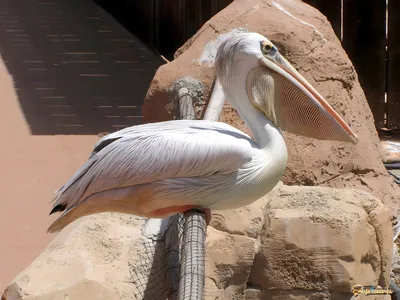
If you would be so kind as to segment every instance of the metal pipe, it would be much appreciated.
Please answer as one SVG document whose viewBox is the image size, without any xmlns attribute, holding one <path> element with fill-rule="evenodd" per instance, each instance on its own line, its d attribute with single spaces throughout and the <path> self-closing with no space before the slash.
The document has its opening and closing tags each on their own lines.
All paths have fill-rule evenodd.
<svg viewBox="0 0 400 300">
<path fill-rule="evenodd" d="M 166 296 L 168 300 L 174 300 L 183 299 L 178 296 L 178 293 L 182 284 L 181 279 L 181 275 L 183 265 L 181 263 L 181 250 L 185 247 L 181 247 L 182 241 L 183 218 L 182 215 L 175 215 L 168 218 L 168 227 L 165 233 L 165 256 L 166 272 L 165 277 L 168 290 Z M 178 91 L 177 98 L 179 109 L 180 119 L 195 119 L 195 113 L 193 104 L 193 100 L 187 88 L 182 88 Z"/>
<path fill-rule="evenodd" d="M 179 287 L 179 300 L 203 300 L 204 295 L 205 277 L 205 253 L 206 231 L 206 217 L 204 213 L 194 209 L 186 212 L 185 211 L 184 218 L 181 264 L 181 271 Z"/>
<path fill-rule="evenodd" d="M 207 230 L 206 225 L 206 218 L 205 213 L 197 210 L 189 210 L 184 215 L 183 238 L 181 264 L 181 272 L 179 288 L 179 300 L 203 300 L 204 295 L 205 277 L 205 252 L 206 234 Z M 225 100 L 223 90 L 217 78 L 214 83 L 213 91 L 203 119 L 207 120 L 218 121 L 219 117 L 224 105 Z"/>
<path fill-rule="evenodd" d="M 165 239 L 166 255 L 166 280 L 169 287 L 169 292 L 167 296 L 169 300 L 203 300 L 204 295 L 205 277 L 205 252 L 206 234 L 207 230 L 206 225 L 206 215 L 202 212 L 194 209 L 183 213 L 183 227 L 182 224 L 182 216 L 180 215 L 169 218 L 169 227 L 166 233 Z M 204 119 L 217 121 L 224 105 L 224 95 L 221 86 L 217 79 L 214 84 L 212 95 L 204 115 Z M 181 119 L 195 119 L 195 112 L 193 104 L 193 100 L 187 88 L 181 88 L 177 93 Z M 176 282 L 179 277 L 179 284 Z"/>
<path fill-rule="evenodd" d="M 204 296 L 205 276 L 205 248 L 207 227 L 206 224 L 206 218 L 205 213 L 197 210 L 189 210 L 184 215 L 183 238 L 181 264 L 181 274 L 179 288 L 179 299 L 182 300 L 187 299 L 202 300 Z M 204 115 L 203 119 L 207 120 L 218 121 L 220 115 L 224 105 L 225 99 L 222 87 L 216 77 L 210 100 Z M 191 100 L 191 105 L 187 105 L 193 109 L 193 103 Z M 192 114 L 194 117 L 194 109 Z"/>
<path fill-rule="evenodd" d="M 180 119 L 190 119 L 192 120 L 196 118 L 194 109 L 193 100 L 187 88 L 181 88 L 178 92 L 178 96 L 180 115 Z"/>
</svg>

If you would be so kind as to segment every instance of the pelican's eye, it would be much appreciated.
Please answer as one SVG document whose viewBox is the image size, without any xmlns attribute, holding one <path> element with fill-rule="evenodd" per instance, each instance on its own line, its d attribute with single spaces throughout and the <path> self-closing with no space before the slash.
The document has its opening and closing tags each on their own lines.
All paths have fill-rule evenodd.
<svg viewBox="0 0 400 300">
<path fill-rule="evenodd" d="M 261 42 L 261 50 L 264 56 L 265 55 L 273 55 L 275 51 L 276 52 L 277 52 L 277 48 L 269 42 L 265 41 Z"/>
<path fill-rule="evenodd" d="M 271 45 L 267 44 L 266 43 L 263 47 L 263 51 L 266 55 L 267 54 L 271 51 L 272 47 Z"/>
</svg>

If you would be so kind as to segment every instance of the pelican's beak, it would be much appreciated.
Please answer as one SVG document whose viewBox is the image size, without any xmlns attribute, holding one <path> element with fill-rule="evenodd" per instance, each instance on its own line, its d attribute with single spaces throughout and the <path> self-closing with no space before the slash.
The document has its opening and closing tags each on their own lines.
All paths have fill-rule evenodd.
<svg viewBox="0 0 400 300">
<path fill-rule="evenodd" d="M 290 63 L 279 53 L 275 47 L 271 44 L 268 52 L 260 61 L 260 66 L 252 69 L 248 75 L 246 84 L 249 97 L 254 105 L 260 109 L 281 129 L 292 133 L 323 140 L 334 140 L 357 143 L 358 137 L 344 120 L 318 92 L 307 81 L 304 77 L 300 75 Z"/>
</svg>

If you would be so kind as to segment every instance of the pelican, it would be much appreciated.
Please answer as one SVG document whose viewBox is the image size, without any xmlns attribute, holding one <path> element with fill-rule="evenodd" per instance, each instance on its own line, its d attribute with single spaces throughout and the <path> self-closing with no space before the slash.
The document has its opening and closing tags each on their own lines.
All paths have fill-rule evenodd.
<svg viewBox="0 0 400 300">
<path fill-rule="evenodd" d="M 90 157 L 76 173 L 56 192 L 51 213 L 63 212 L 49 228 L 48 232 L 56 232 L 80 217 L 101 212 L 118 212 L 153 218 L 162 218 L 196 208 L 210 213 L 210 210 L 227 210 L 247 205 L 266 195 L 280 180 L 286 167 L 288 155 L 286 145 L 281 130 L 316 139 L 356 143 L 358 138 L 351 128 L 317 91 L 290 64 L 267 38 L 257 33 L 241 33 L 226 39 L 219 47 L 215 59 L 216 82 L 221 85 L 225 98 L 238 113 L 253 134 L 255 141 L 240 130 L 222 122 L 202 120 L 176 120 L 132 126 L 105 136 L 97 142 Z"/>
</svg>

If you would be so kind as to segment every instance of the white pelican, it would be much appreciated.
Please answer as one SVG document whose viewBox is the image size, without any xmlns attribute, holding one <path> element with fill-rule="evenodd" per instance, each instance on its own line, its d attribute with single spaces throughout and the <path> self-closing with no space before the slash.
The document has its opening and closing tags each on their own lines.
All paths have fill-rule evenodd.
<svg viewBox="0 0 400 300">
<path fill-rule="evenodd" d="M 224 210 L 247 205 L 267 194 L 279 181 L 286 167 L 287 159 L 287 149 L 280 129 L 317 139 L 336 140 L 356 143 L 358 138 L 354 132 L 326 101 L 283 57 L 268 39 L 258 33 L 240 33 L 224 41 L 218 49 L 215 61 L 216 76 L 222 87 L 226 98 L 237 111 L 255 137 L 255 142 L 246 134 L 231 126 L 221 122 L 201 120 L 178 120 L 132 126 L 103 137 L 95 146 L 89 159 L 56 194 L 52 212 L 63 212 L 49 228 L 49 232 L 58 231 L 80 217 L 91 214 L 112 211 L 150 217 L 162 218 L 194 208 L 199 208 L 209 213 L 209 209 Z"/>
</svg>

